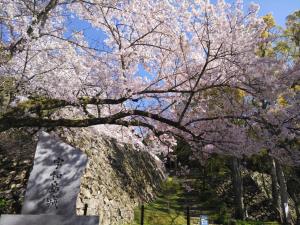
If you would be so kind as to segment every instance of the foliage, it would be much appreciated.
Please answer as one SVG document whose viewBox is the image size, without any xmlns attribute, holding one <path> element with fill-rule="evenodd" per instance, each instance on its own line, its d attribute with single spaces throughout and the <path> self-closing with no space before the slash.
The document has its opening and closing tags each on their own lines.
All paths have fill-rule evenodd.
<svg viewBox="0 0 300 225">
<path fill-rule="evenodd" d="M 4 199 L 1 198 L 0 201 L 0 213 L 1 215 L 2 211 L 4 211 L 6 208 L 8 204 L 8 202 Z"/>
<path fill-rule="evenodd" d="M 177 163 L 179 163 L 183 166 L 192 166 L 191 163 L 190 156 L 192 155 L 192 151 L 190 145 L 184 141 L 182 140 L 178 140 L 177 143 L 176 147 L 175 152 L 177 159 Z"/>
<path fill-rule="evenodd" d="M 291 60 L 297 62 L 298 58 L 299 60 L 300 52 L 300 10 L 298 10 L 287 16 L 286 21 L 286 27 L 282 32 L 281 36 L 278 41 L 275 42 L 275 44 L 274 49 L 275 53 L 280 54 L 285 57 L 288 57 L 290 61 Z"/>
<path fill-rule="evenodd" d="M 291 41 L 294 41 L 296 48 L 297 46 L 299 51 L 300 41 L 300 10 L 298 10 L 288 16 L 287 19 L 286 24 L 287 28 L 285 32 L 286 35 L 290 37 Z"/>
<path fill-rule="evenodd" d="M 7 112 L 8 108 L 9 108 L 9 104 L 13 96 L 13 92 L 15 88 L 15 81 L 13 78 L 4 76 L 0 76 L 0 117 Z"/>
<path fill-rule="evenodd" d="M 266 149 L 262 149 L 258 154 L 255 154 L 250 157 L 251 158 L 246 159 L 247 167 L 247 168 L 252 170 L 253 171 L 257 171 L 261 173 L 270 173 L 271 167 L 270 163 L 271 163 L 270 157 L 268 152 Z"/>
</svg>

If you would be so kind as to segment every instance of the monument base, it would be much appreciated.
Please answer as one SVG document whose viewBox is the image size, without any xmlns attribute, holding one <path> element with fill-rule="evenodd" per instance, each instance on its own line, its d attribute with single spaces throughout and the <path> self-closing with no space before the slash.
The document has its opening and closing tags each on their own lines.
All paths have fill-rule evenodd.
<svg viewBox="0 0 300 225">
<path fill-rule="evenodd" d="M 99 225 L 99 216 L 74 216 L 54 215 L 45 214 L 35 215 L 19 215 L 7 214 L 3 214 L 0 218 L 0 225 Z"/>
</svg>

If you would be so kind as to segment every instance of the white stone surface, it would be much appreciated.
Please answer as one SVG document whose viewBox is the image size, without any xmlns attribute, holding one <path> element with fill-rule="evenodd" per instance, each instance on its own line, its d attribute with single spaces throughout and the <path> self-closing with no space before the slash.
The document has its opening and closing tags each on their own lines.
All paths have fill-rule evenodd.
<svg viewBox="0 0 300 225">
<path fill-rule="evenodd" d="M 71 146 L 52 136 L 45 132 L 41 132 L 37 146 L 34 161 L 33 170 L 31 171 L 25 195 L 25 200 L 22 209 L 22 214 L 52 214 L 68 216 L 72 216 L 76 215 L 76 202 L 77 196 L 80 190 L 80 179 L 87 163 L 87 156 L 82 151 Z"/>
<path fill-rule="evenodd" d="M 0 225 L 98 225 L 99 223 L 99 217 L 97 216 L 73 216 L 51 215 L 2 215 L 0 218 Z"/>
</svg>

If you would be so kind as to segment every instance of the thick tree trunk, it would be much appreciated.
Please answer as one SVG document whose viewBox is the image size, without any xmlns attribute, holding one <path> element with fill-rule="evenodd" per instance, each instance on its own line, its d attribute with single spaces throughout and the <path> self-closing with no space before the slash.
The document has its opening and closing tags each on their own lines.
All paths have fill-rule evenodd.
<svg viewBox="0 0 300 225">
<path fill-rule="evenodd" d="M 283 220 L 282 223 L 287 225 L 292 224 L 289 206 L 288 203 L 288 194 L 285 176 L 281 165 L 280 164 L 276 159 L 275 161 L 276 169 L 276 173 L 278 181 L 280 193 L 281 205 L 281 212 L 283 216 Z"/>
<path fill-rule="evenodd" d="M 300 206 L 299 208 L 300 204 L 299 202 L 297 202 L 295 207 L 297 219 L 296 218 L 296 223 L 297 225 L 300 224 Z"/>
<path fill-rule="evenodd" d="M 235 214 L 235 218 L 237 219 L 244 220 L 245 218 L 245 211 L 243 193 L 243 184 L 241 172 L 240 160 L 238 158 L 234 157 L 232 157 L 231 169 L 232 175 L 233 188 L 234 194 Z"/>
<path fill-rule="evenodd" d="M 295 195 L 293 196 L 291 196 L 291 198 L 293 201 L 295 206 L 296 218 L 296 225 L 300 225 L 300 202 Z"/>
<path fill-rule="evenodd" d="M 272 203 L 273 209 L 275 213 L 275 215 L 277 215 L 280 220 L 281 224 L 283 221 L 283 217 L 282 212 L 280 209 L 280 201 L 279 188 L 276 170 L 276 165 L 275 161 L 271 156 L 271 170 L 272 188 Z"/>
<path fill-rule="evenodd" d="M 296 223 L 297 225 L 300 224 L 300 213 L 299 206 L 297 206 L 296 209 L 296 214 L 297 218 Z"/>
<path fill-rule="evenodd" d="M 289 196 L 293 203 L 293 207 L 295 211 L 296 215 L 295 221 L 296 221 L 295 225 L 300 225 L 300 182 L 299 178 L 300 172 L 297 168 L 293 168 L 295 169 L 294 173 L 289 174 L 289 178 L 286 177 L 287 183 L 287 188 Z M 292 219 L 294 219 L 293 216 Z"/>
</svg>

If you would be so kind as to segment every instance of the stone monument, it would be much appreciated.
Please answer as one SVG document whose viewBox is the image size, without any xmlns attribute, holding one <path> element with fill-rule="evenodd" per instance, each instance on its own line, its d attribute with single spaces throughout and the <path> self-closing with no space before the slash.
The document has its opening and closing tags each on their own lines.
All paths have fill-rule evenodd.
<svg viewBox="0 0 300 225">
<path fill-rule="evenodd" d="M 71 146 L 53 137 L 44 131 L 40 133 L 35 155 L 33 168 L 30 174 L 21 215 L 2 215 L 0 219 L 0 225 L 99 225 L 99 216 L 76 216 L 76 202 L 77 196 L 80 190 L 80 179 L 87 164 L 87 157 L 82 151 Z"/>
</svg>

